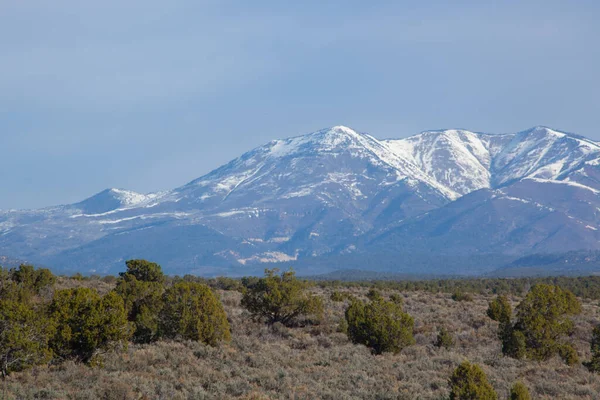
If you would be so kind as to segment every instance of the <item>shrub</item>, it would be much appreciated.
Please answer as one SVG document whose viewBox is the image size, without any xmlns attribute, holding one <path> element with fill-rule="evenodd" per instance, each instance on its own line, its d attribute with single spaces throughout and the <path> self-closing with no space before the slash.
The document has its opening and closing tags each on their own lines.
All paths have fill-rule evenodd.
<svg viewBox="0 0 600 400">
<path fill-rule="evenodd" d="M 160 334 L 168 338 L 180 338 L 198 341 L 215 346 L 218 342 L 230 340 L 230 327 L 225 312 L 221 303 L 208 286 L 203 284 L 188 282 L 178 282 L 165 292 L 163 296 L 163 307 L 160 313 Z"/>
<path fill-rule="evenodd" d="M 79 272 L 78 272 L 74 274 L 69 278 L 76 281 L 82 281 L 86 278 Z"/>
<path fill-rule="evenodd" d="M 158 264 L 141 259 L 127 260 L 126 263 L 127 271 L 119 274 L 122 278 L 125 275 L 131 275 L 135 277 L 138 281 L 164 283 L 165 279 L 164 275 L 161 268 Z"/>
<path fill-rule="evenodd" d="M 414 322 L 412 317 L 403 311 L 402 306 L 396 303 L 385 300 L 381 297 L 377 297 L 369 303 L 354 299 L 345 312 L 347 327 L 347 335 L 352 342 L 366 345 L 372 349 L 375 354 L 386 352 L 398 353 L 404 348 L 415 343 L 413 335 Z"/>
<path fill-rule="evenodd" d="M 566 343 L 567 344 L 561 344 L 558 348 L 558 353 L 559 355 L 567 365 L 571 366 L 579 363 L 579 360 L 576 349 L 570 344 Z"/>
<path fill-rule="evenodd" d="M 450 400 L 496 400 L 498 397 L 492 386 L 490 385 L 484 372 L 478 365 L 469 363 L 468 361 L 465 361 L 454 370 L 449 380 L 450 391 Z"/>
<path fill-rule="evenodd" d="M 390 301 L 391 301 L 401 306 L 403 306 L 404 302 L 403 297 L 398 294 L 392 294 L 390 297 Z"/>
<path fill-rule="evenodd" d="M 445 327 L 441 327 L 439 331 L 435 343 L 434 341 L 434 346 L 441 348 L 449 349 L 450 348 L 454 345 L 454 340 L 452 336 L 447 330 Z"/>
<path fill-rule="evenodd" d="M 463 301 L 468 302 L 473 301 L 473 299 L 472 295 L 463 292 L 459 290 L 457 290 L 451 295 L 452 300 L 460 302 Z"/>
<path fill-rule="evenodd" d="M 10 300 L 25 303 L 29 303 L 34 296 L 42 294 L 43 290 L 54 285 L 56 278 L 48 269 L 36 269 L 32 266 L 23 264 L 16 268 L 8 270 L 0 268 L 0 298 L 3 300 Z"/>
<path fill-rule="evenodd" d="M 94 290 L 87 288 L 63 289 L 55 293 L 50 308 L 50 315 L 56 325 L 56 332 L 50 342 L 52 350 L 61 358 L 71 358 L 88 363 L 100 361 L 98 357 L 101 353 L 109 351 L 121 346 L 126 346 L 128 340 L 132 333 L 132 329 L 127 320 L 123 299 L 113 291 L 102 297 Z"/>
<path fill-rule="evenodd" d="M 526 348 L 525 338 L 522 332 L 516 331 L 514 329 L 511 321 L 512 315 L 512 308 L 508 299 L 506 296 L 502 295 L 489 302 L 487 314 L 492 320 L 499 322 L 498 333 L 498 337 L 501 341 L 503 354 L 510 356 L 517 359 L 521 359 L 525 356 Z"/>
<path fill-rule="evenodd" d="M 592 337 L 590 345 L 592 357 L 590 361 L 585 364 L 589 371 L 594 372 L 600 372 L 600 325 L 597 325 L 592 332 Z"/>
<path fill-rule="evenodd" d="M 216 277 L 211 283 L 212 288 L 228 291 L 243 291 L 243 286 L 240 280 L 227 277 Z"/>
<path fill-rule="evenodd" d="M 254 286 L 259 282 L 261 278 L 255 276 L 252 276 L 248 277 L 242 277 L 241 280 L 242 286 L 245 288 L 250 288 Z"/>
<path fill-rule="evenodd" d="M 510 323 L 511 318 L 512 314 L 512 309 L 508 298 L 504 295 L 497 297 L 490 302 L 487 310 L 487 314 L 492 320 L 497 321 L 501 323 Z"/>
<path fill-rule="evenodd" d="M 366 296 L 368 299 L 373 301 L 374 300 L 382 297 L 381 292 L 378 290 L 374 288 L 370 288 Z"/>
<path fill-rule="evenodd" d="M 53 327 L 49 320 L 24 303 L 2 300 L 0 304 L 0 370 L 3 377 L 14 371 L 20 371 L 37 364 L 41 364 L 50 360 L 51 352 L 48 347 L 48 337 L 52 332 Z"/>
<path fill-rule="evenodd" d="M 509 324 L 504 331 L 500 331 L 499 335 L 501 335 L 502 343 L 502 350 L 503 354 L 516 359 L 524 359 L 527 355 L 527 347 L 526 338 L 523 332 L 513 329 Z"/>
<path fill-rule="evenodd" d="M 25 303 L 29 304 L 33 295 L 32 290 L 24 289 L 18 284 L 12 280 L 4 273 L 0 282 L 0 299 L 7 301 L 12 301 L 21 303 Z"/>
<path fill-rule="evenodd" d="M 138 281 L 135 277 L 127 275 L 120 279 L 115 290 L 119 295 L 123 297 L 128 320 L 135 325 L 135 329 L 132 340 L 138 343 L 148 343 L 158 338 L 159 319 L 159 314 L 162 307 L 162 295 L 164 291 L 162 284 L 155 282 L 148 282 Z"/>
<path fill-rule="evenodd" d="M 521 382 L 516 382 L 512 387 L 510 391 L 509 398 L 511 400 L 531 400 L 531 396 L 527 387 Z"/>
<path fill-rule="evenodd" d="M 308 283 L 296 279 L 293 269 L 278 275 L 279 269 L 265 269 L 265 277 L 256 281 L 250 286 L 246 288 L 240 304 L 249 311 L 255 319 L 265 319 L 270 324 L 280 322 L 288 326 L 294 324 L 300 316 L 321 318 L 323 313 L 323 304 L 320 297 L 308 293 Z"/>
<path fill-rule="evenodd" d="M 562 341 L 563 337 L 572 334 L 574 327 L 573 322 L 568 316 L 579 314 L 581 310 L 581 305 L 579 301 L 571 292 L 564 290 L 557 286 L 542 284 L 538 284 L 533 287 L 522 302 L 517 307 L 516 322 L 513 327 L 514 331 L 521 332 L 524 337 L 527 357 L 536 360 L 546 360 L 559 353 L 567 359 L 572 361 L 574 350 L 568 349 Z"/>
<path fill-rule="evenodd" d="M 502 343 L 503 354 L 517 359 L 526 358 L 537 360 L 546 360 L 558 353 L 569 366 L 578 362 L 577 353 L 571 345 L 563 342 L 563 337 L 569 335 L 573 332 L 573 323 L 569 316 L 581 313 L 581 304 L 571 292 L 562 289 L 558 286 L 539 284 L 533 287 L 522 302 L 517 307 L 516 321 L 513 325 L 511 319 L 512 311 L 508 299 L 504 296 L 500 296 L 489 303 L 487 314 L 490 318 L 499 322 L 498 336 Z"/>
<path fill-rule="evenodd" d="M 347 334 L 348 334 L 348 323 L 346 319 L 344 318 L 340 319 L 340 320 L 336 329 L 336 332 Z"/>
<path fill-rule="evenodd" d="M 135 324 L 135 331 L 132 338 L 133 341 L 139 343 L 148 343 L 157 339 L 159 326 L 159 314 L 162 307 L 162 295 L 164 292 L 164 277 L 160 265 L 143 260 L 131 260 L 126 262 L 127 267 L 127 271 L 120 274 L 115 291 L 124 299 L 128 320 Z"/>
<path fill-rule="evenodd" d="M 340 302 L 344 301 L 346 296 L 342 293 L 338 291 L 333 291 L 330 297 L 331 300 L 335 302 Z"/>
<path fill-rule="evenodd" d="M 32 266 L 23 264 L 17 269 L 11 269 L 11 276 L 12 280 L 21 285 L 32 290 L 34 293 L 39 294 L 41 290 L 49 286 L 53 286 L 56 281 L 56 277 L 47 269 L 36 269 Z"/>
</svg>

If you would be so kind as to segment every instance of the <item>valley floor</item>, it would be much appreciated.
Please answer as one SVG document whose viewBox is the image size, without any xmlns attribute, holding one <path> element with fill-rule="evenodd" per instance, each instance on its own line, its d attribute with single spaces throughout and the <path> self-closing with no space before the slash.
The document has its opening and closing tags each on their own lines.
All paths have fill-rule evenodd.
<svg viewBox="0 0 600 400">
<path fill-rule="evenodd" d="M 38 367 L 26 372 L 9 376 L 2 390 L 3 398 L 34 399 L 259 399 L 446 399 L 449 393 L 447 380 L 454 368 L 465 359 L 481 365 L 501 399 L 505 399 L 512 384 L 519 379 L 528 386 L 534 399 L 600 399 L 600 375 L 590 373 L 580 364 L 570 368 L 557 358 L 546 362 L 520 361 L 503 357 L 496 335 L 497 324 L 489 319 L 485 313 L 490 296 L 475 295 L 473 302 L 454 302 L 448 294 L 434 294 L 423 292 L 404 292 L 405 308 L 414 318 L 416 345 L 406 348 L 399 354 L 372 355 L 366 347 L 350 343 L 345 334 L 337 332 L 339 322 L 343 317 L 345 303 L 330 301 L 331 289 L 317 289 L 326 300 L 326 321 L 319 326 L 288 328 L 278 325 L 271 327 L 252 321 L 239 304 L 241 295 L 233 291 L 220 292 L 231 323 L 232 339 L 230 343 L 214 348 L 191 342 L 161 342 L 150 345 L 130 345 L 125 354 L 107 354 L 103 367 L 92 368 L 70 362 L 54 367 Z M 589 343 L 592 327 L 598 322 L 599 308 L 597 302 L 584 301 L 584 312 L 575 319 L 577 329 L 572 339 L 582 360 L 589 359 Z M 455 338 L 456 346 L 449 350 L 435 348 L 432 344 L 440 326 L 445 326 Z M 341 289 L 364 295 L 367 289 Z"/>
</svg>

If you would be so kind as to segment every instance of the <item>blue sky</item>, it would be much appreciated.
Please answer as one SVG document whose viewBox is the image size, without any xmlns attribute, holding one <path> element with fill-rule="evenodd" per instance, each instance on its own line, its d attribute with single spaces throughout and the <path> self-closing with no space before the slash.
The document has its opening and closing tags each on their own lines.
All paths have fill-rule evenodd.
<svg viewBox="0 0 600 400">
<path fill-rule="evenodd" d="M 347 125 L 378 137 L 404 137 L 423 130 L 454 127 L 495 133 L 520 131 L 535 125 L 547 125 L 600 140 L 600 23 L 600 6 L 597 1 L 312 1 L 83 1 L 0 1 L 0 181 L 3 185 L 0 208 L 27 208 L 74 202 L 110 186 L 145 192 L 170 189 L 198 177 L 250 149 L 273 139 L 306 133 L 334 125 Z"/>
</svg>

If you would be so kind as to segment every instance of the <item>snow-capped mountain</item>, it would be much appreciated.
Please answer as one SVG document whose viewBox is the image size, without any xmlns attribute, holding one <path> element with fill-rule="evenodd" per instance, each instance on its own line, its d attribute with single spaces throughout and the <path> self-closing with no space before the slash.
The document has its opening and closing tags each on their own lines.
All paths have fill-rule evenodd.
<svg viewBox="0 0 600 400">
<path fill-rule="evenodd" d="M 124 209 L 133 207 L 147 202 L 160 196 L 160 194 L 141 194 L 136 192 L 120 189 L 111 188 L 113 189 L 107 189 L 81 202 L 74 205 L 73 208 L 80 210 L 84 213 L 89 214 L 97 214 L 111 211 L 117 209 Z"/>
<path fill-rule="evenodd" d="M 318 257 L 353 254 L 375 258 L 382 253 L 396 254 L 398 269 L 407 269 L 397 256 L 412 253 L 452 253 L 463 256 L 469 253 L 515 255 L 536 252 L 599 248 L 597 237 L 598 191 L 600 187 L 600 146 L 585 138 L 539 126 L 519 133 L 494 135 L 463 130 L 428 131 L 403 139 L 380 140 L 341 125 L 302 136 L 272 141 L 179 188 L 154 194 L 142 194 L 120 189 L 107 189 L 77 204 L 42 209 L 0 212 L 0 254 L 57 267 L 105 272 L 121 269 L 125 259 L 137 257 L 150 258 L 163 264 L 169 272 L 241 273 L 271 262 L 307 262 Z M 578 240 L 557 240 L 570 235 Z"/>
<path fill-rule="evenodd" d="M 540 126 L 514 134 L 493 135 L 460 130 L 427 131 L 415 136 L 404 139 L 384 141 L 399 155 L 408 159 L 437 182 L 453 192 L 454 199 L 479 189 L 500 187 L 527 177 L 557 180 L 574 179 L 586 164 L 593 165 L 598 158 L 600 147 L 597 143 L 578 136 L 557 131 L 546 127 Z"/>
<path fill-rule="evenodd" d="M 464 130 L 442 130 L 440 131 L 429 131 L 404 139 L 385 141 L 396 153 L 408 159 L 428 175 L 452 192 L 451 198 L 456 199 L 475 190 L 491 187 L 492 162 L 506 143 L 510 140 L 511 135 L 492 135 L 480 134 Z"/>
</svg>

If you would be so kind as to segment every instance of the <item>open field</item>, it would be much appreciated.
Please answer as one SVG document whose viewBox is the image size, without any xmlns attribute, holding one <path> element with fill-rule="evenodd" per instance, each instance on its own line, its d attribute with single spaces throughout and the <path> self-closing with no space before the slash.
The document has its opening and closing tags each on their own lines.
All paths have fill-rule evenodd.
<svg viewBox="0 0 600 400">
<path fill-rule="evenodd" d="M 26 372 L 11 374 L 4 383 L 4 398 L 33 399 L 297 399 L 445 399 L 449 393 L 447 380 L 453 369 L 465 359 L 481 365 L 501 399 L 506 398 L 510 387 L 517 379 L 525 382 L 535 399 L 600 399 L 600 376 L 589 372 L 580 364 L 569 368 L 558 357 L 547 362 L 521 361 L 503 357 L 496 334 L 497 324 L 486 316 L 487 303 L 493 296 L 475 294 L 472 302 L 454 302 L 449 294 L 417 291 L 397 292 L 389 289 L 382 294 L 402 293 L 406 310 L 414 317 L 416 345 L 406 348 L 399 355 L 387 354 L 375 356 L 365 346 L 351 344 L 344 333 L 337 332 L 347 303 L 330 301 L 331 288 L 314 288 L 325 299 L 326 313 L 322 325 L 290 328 L 277 324 L 271 327 L 251 320 L 249 314 L 240 307 L 241 293 L 234 291 L 219 291 L 231 324 L 232 342 L 213 348 L 196 342 L 160 342 L 148 345 L 130 345 L 124 354 L 106 354 L 104 366 L 93 368 L 71 362 L 51 367 L 36 367 Z M 575 318 L 576 329 L 572 338 L 581 360 L 589 359 L 591 330 L 598 321 L 599 309 L 597 301 L 583 300 L 583 313 Z M 455 338 L 455 346 L 449 350 L 439 349 L 432 345 L 440 326 L 445 326 Z M 339 289 L 362 297 L 368 292 L 365 288 Z M 61 281 L 57 285 L 68 286 L 90 283 Z M 521 299 L 512 296 L 513 306 Z M 99 282 L 106 291 L 109 285 Z"/>
</svg>

